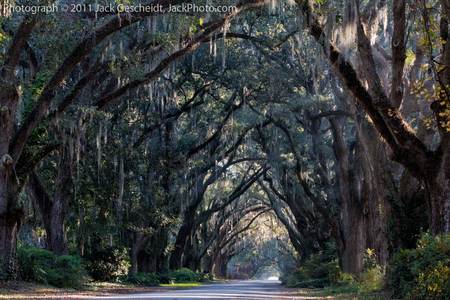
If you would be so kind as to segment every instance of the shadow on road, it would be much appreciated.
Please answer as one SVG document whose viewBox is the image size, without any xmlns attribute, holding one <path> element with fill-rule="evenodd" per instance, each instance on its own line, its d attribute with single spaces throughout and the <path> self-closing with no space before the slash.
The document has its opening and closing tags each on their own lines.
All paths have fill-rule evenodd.
<svg viewBox="0 0 450 300">
<path fill-rule="evenodd" d="M 324 299 L 319 297 L 309 296 L 299 296 L 295 290 L 283 288 L 279 281 L 233 281 L 231 282 L 216 284 L 211 284 L 191 289 L 162 292 L 124 295 L 101 297 L 82 297 L 77 299 L 101 299 L 105 300 L 124 299 L 155 299 L 174 300 L 181 299 L 186 300 L 209 299 L 222 299 L 220 300 L 237 299 L 259 300 L 268 299 L 293 300 L 308 299 Z"/>
</svg>

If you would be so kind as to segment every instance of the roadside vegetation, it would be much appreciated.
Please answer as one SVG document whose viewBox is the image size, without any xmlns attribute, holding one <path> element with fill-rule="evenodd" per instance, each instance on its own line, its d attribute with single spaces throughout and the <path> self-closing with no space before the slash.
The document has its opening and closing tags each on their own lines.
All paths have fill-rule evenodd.
<svg viewBox="0 0 450 300">
<path fill-rule="evenodd" d="M 209 282 L 213 280 L 210 274 L 195 272 L 187 268 L 183 268 L 165 273 L 152 273 L 138 272 L 134 274 L 128 274 L 130 263 L 126 252 L 110 249 L 110 253 L 106 256 L 84 259 L 76 255 L 56 255 L 50 251 L 43 249 L 27 246 L 21 246 L 18 248 L 19 274 L 19 278 L 24 281 L 37 283 L 62 288 L 84 289 L 89 288 L 92 282 L 108 282 L 150 287 L 154 286 L 187 287 L 191 287 L 198 286 L 202 283 Z"/>
<path fill-rule="evenodd" d="M 351 295 L 363 299 L 384 299 L 388 298 L 399 299 L 450 299 L 450 235 L 443 235 L 433 236 L 427 233 L 421 236 L 416 248 L 400 250 L 394 254 L 388 265 L 384 268 L 378 264 L 373 249 L 367 249 L 365 254 L 363 271 L 356 276 L 351 274 L 342 272 L 332 248 L 316 255 L 301 263 L 301 267 L 297 268 L 293 273 L 286 275 L 280 278 L 287 287 L 318 289 L 319 295 Z"/>
</svg>

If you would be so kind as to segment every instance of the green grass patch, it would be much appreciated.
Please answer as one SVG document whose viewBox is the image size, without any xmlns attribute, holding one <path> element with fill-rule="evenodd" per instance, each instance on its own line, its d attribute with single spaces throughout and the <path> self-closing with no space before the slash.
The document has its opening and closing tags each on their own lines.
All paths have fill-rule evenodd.
<svg viewBox="0 0 450 300">
<path fill-rule="evenodd" d="M 357 294 L 359 290 L 359 288 L 356 284 L 354 285 L 334 286 L 332 286 L 324 288 L 322 294 L 325 296 L 335 295 L 346 294 Z"/>
<path fill-rule="evenodd" d="M 353 299 L 374 300 L 382 300 L 387 299 L 385 294 L 382 292 L 361 292 L 360 288 L 357 284 L 351 285 L 337 286 L 331 286 L 316 290 L 313 296 L 322 297 L 328 297 L 332 296 L 335 299 Z"/>
<path fill-rule="evenodd" d="M 158 286 L 165 287 L 170 287 L 185 288 L 189 288 L 201 286 L 204 284 L 197 282 L 184 282 L 182 283 L 177 283 L 161 284 Z"/>
</svg>

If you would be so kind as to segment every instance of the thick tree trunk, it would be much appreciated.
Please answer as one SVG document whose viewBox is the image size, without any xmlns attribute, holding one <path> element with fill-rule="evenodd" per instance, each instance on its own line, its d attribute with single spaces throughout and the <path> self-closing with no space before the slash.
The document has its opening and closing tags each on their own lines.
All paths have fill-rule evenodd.
<svg viewBox="0 0 450 300">
<path fill-rule="evenodd" d="M 434 170 L 434 176 L 431 175 L 430 177 L 425 179 L 425 185 L 429 200 L 430 222 L 430 226 L 432 233 L 436 234 L 443 233 L 450 233 L 450 166 L 448 156 L 442 164 L 441 168 Z"/>
<path fill-rule="evenodd" d="M 207 254 L 207 255 L 204 256 L 202 260 L 202 269 L 207 272 L 211 274 L 212 274 L 213 261 L 212 256 Z"/>
<path fill-rule="evenodd" d="M 184 254 L 183 262 L 182 266 L 186 268 L 188 268 L 192 270 L 197 270 L 197 266 L 194 255 L 193 255 L 191 251 L 189 251 Z"/>
<path fill-rule="evenodd" d="M 166 257 L 165 253 L 167 245 L 167 232 L 165 228 L 161 228 L 154 233 L 150 236 L 146 236 L 140 243 L 142 244 L 137 247 L 132 247 L 132 251 L 131 255 L 133 263 L 131 272 L 138 272 L 163 273 L 167 270 L 166 261 Z"/>
<path fill-rule="evenodd" d="M 195 251 L 192 238 L 191 238 L 189 234 L 188 237 L 186 241 L 183 253 L 182 262 L 182 267 L 189 268 L 193 270 L 196 270 L 193 268 L 193 264 L 195 253 L 194 254 Z"/>
<path fill-rule="evenodd" d="M 66 213 L 66 203 L 67 201 L 61 193 L 61 191 L 57 191 L 52 200 L 49 196 L 36 174 L 32 174 L 28 186 L 29 194 L 39 210 L 46 233 L 46 248 L 58 255 L 67 254 L 67 243 L 65 235 L 65 228 L 64 224 Z"/>
<path fill-rule="evenodd" d="M 22 214 L 21 210 L 16 208 L 17 202 L 18 190 L 16 180 L 13 176 L 13 170 L 15 163 L 14 159 L 10 154 L 9 149 L 14 130 L 14 123 L 19 94 L 14 84 L 13 71 L 15 64 L 13 64 L 12 69 L 1 68 L 0 71 L 0 158 L 0 262 L 3 273 L 9 276 L 13 276 L 15 272 L 15 259 L 17 235 L 20 226 Z M 20 49 L 17 56 L 17 58 L 20 53 Z"/>
<path fill-rule="evenodd" d="M 217 278 L 226 278 L 227 276 L 227 265 L 228 261 L 224 255 L 220 253 L 218 253 L 215 257 L 213 263 L 212 270 L 212 274 Z"/>
<path fill-rule="evenodd" d="M 163 227 L 159 231 L 155 238 L 156 238 L 156 242 L 158 245 L 155 257 L 156 257 L 157 262 L 156 263 L 156 272 L 163 272 L 167 271 L 167 259 L 166 250 L 168 243 L 168 237 L 167 228 Z"/>
<path fill-rule="evenodd" d="M 338 167 L 337 171 L 341 201 L 341 221 L 342 243 L 339 249 L 343 271 L 357 274 L 363 270 L 363 256 L 367 248 L 375 250 L 378 263 L 385 266 L 390 256 L 390 245 L 387 232 L 387 223 L 390 212 L 389 198 L 395 197 L 393 184 L 384 147 L 378 139 L 369 139 L 369 136 L 375 136 L 373 128 L 363 120 L 356 121 L 357 140 L 353 150 L 349 150 L 344 142 L 341 126 L 337 120 L 331 120 L 333 127 L 333 133 L 335 140 L 335 152 Z"/>
<path fill-rule="evenodd" d="M 68 250 L 67 246 L 67 242 L 65 234 L 65 220 L 69 203 L 69 200 L 72 196 L 73 181 L 72 179 L 74 158 L 70 156 L 68 149 L 62 149 L 60 155 L 60 159 L 58 167 L 58 173 L 56 181 L 56 187 L 51 210 L 51 250 L 56 254 L 67 254 Z"/>
<path fill-rule="evenodd" d="M 0 261 L 3 274 L 10 278 L 14 278 L 16 274 L 16 256 L 17 240 L 17 236 L 20 226 L 22 218 L 22 210 L 18 210 L 12 213 L 10 212 L 0 215 Z"/>
<path fill-rule="evenodd" d="M 194 216 L 195 212 L 187 211 L 184 216 L 184 222 L 180 228 L 174 245 L 174 249 L 170 257 L 169 264 L 169 268 L 173 270 L 178 269 L 182 266 L 182 261 L 184 249 L 189 236 L 194 226 L 193 222 L 194 220 Z"/>
<path fill-rule="evenodd" d="M 393 225 L 390 232 L 392 238 L 393 250 L 397 250 L 401 248 L 408 248 L 408 249 L 416 247 L 417 239 L 420 235 L 421 231 L 426 231 L 429 229 L 428 224 L 429 219 L 428 215 L 427 202 L 424 186 L 415 177 L 411 175 L 409 171 L 404 170 L 399 182 L 398 197 L 392 199 L 391 204 Z"/>
<path fill-rule="evenodd" d="M 388 160 L 387 148 L 377 136 L 375 129 L 362 117 L 357 117 L 356 122 L 357 145 L 358 153 L 357 161 L 361 172 L 360 177 L 363 178 L 361 190 L 359 197 L 362 204 L 362 211 L 364 219 L 365 234 L 366 240 L 366 247 L 375 250 L 377 261 L 382 266 L 386 265 L 390 257 L 390 254 L 393 249 L 392 244 L 389 239 L 388 230 L 388 221 L 391 217 L 392 212 L 390 200 L 398 198 L 397 190 L 394 185 L 394 180 L 392 172 L 393 163 Z"/>
<path fill-rule="evenodd" d="M 132 246 L 130 258 L 131 262 L 131 266 L 129 272 L 129 273 L 133 275 L 137 273 L 138 271 L 138 254 L 139 250 L 137 248 L 133 247 Z"/>
<path fill-rule="evenodd" d="M 55 184 L 55 191 L 53 197 L 51 198 L 37 175 L 33 173 L 30 177 L 28 188 L 29 194 L 37 205 L 41 215 L 43 224 L 46 230 L 47 242 L 47 249 L 58 255 L 67 254 L 68 252 L 67 242 L 65 234 L 65 220 L 70 197 L 73 197 L 71 192 L 73 184 L 72 178 L 73 158 L 69 157 L 67 149 L 62 149 L 60 155 L 60 160 L 58 166 L 58 172 Z"/>
<path fill-rule="evenodd" d="M 58 255 L 67 254 L 68 252 L 67 242 L 65 234 L 65 227 L 64 225 L 66 213 L 66 208 L 64 204 L 63 204 L 65 200 L 61 199 L 56 199 L 55 197 L 52 207 L 51 211 L 50 230 L 49 234 L 50 240 L 49 238 L 50 244 L 48 249 Z"/>
<path fill-rule="evenodd" d="M 1 272 L 7 276 L 7 277 L 14 278 L 16 274 L 16 259 L 17 237 L 23 216 L 23 212 L 21 208 L 17 207 L 18 187 L 12 176 L 12 168 L 14 163 L 11 157 L 8 155 L 4 146 L 5 142 L 1 146 L 3 138 L 0 136 L 0 262 Z M 2 120 L 0 120 L 0 132 L 5 125 Z M 0 111 L 0 118 L 4 117 L 2 111 Z"/>
<path fill-rule="evenodd" d="M 145 244 L 147 240 L 147 236 L 146 238 L 142 233 L 138 232 L 134 233 L 134 237 L 132 246 L 130 251 L 130 255 L 131 265 L 129 272 L 132 274 L 136 274 L 139 270 L 139 254 Z"/>
<path fill-rule="evenodd" d="M 43 186 L 37 174 L 34 171 L 30 176 L 28 183 L 27 190 L 28 196 L 32 200 L 33 204 L 38 210 L 42 220 L 42 223 L 46 232 L 46 248 L 51 250 L 52 237 L 51 239 L 52 229 L 52 218 L 51 213 L 53 204 L 46 190 Z"/>
<path fill-rule="evenodd" d="M 342 221 L 343 219 L 342 229 L 344 233 L 344 239 L 343 248 L 341 252 L 341 265 L 344 272 L 348 273 L 357 274 L 361 272 L 363 268 L 363 256 L 365 248 L 364 225 L 363 219 L 360 211 L 351 206 L 342 209 Z"/>
<path fill-rule="evenodd" d="M 200 270 L 200 260 L 202 260 L 198 257 L 200 256 L 199 252 L 200 252 L 198 245 L 198 241 L 189 237 L 186 243 L 186 245 L 183 256 L 183 267 L 185 267 L 190 269 L 196 271 Z"/>
<path fill-rule="evenodd" d="M 350 154 L 344 139 L 342 123 L 342 119 L 338 118 L 331 118 L 330 121 L 332 128 L 334 140 L 334 150 L 337 163 L 336 174 L 338 178 L 338 182 L 341 205 L 341 215 L 342 247 L 339 251 L 341 255 L 341 266 L 344 272 L 356 274 L 362 271 L 363 264 L 362 257 L 365 248 L 364 233 L 364 226 L 361 206 L 356 200 L 356 196 L 352 188 L 353 184 L 350 172 L 351 168 L 350 161 Z"/>
</svg>

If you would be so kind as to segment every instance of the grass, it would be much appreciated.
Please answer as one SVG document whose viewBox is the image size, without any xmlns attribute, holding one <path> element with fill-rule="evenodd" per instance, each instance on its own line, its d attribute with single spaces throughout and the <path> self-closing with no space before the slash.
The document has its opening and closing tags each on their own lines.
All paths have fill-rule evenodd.
<svg viewBox="0 0 450 300">
<path fill-rule="evenodd" d="M 347 285 L 326 287 L 322 289 L 318 289 L 316 295 L 322 297 L 333 296 L 333 299 L 354 299 L 375 300 L 381 300 L 386 299 L 386 295 L 382 291 L 372 292 L 361 292 L 358 286 L 354 284 L 349 284 Z"/>
<path fill-rule="evenodd" d="M 358 286 L 354 285 L 344 285 L 342 286 L 334 286 L 326 287 L 322 290 L 324 295 L 331 295 L 350 294 L 357 294 L 359 289 Z"/>
<path fill-rule="evenodd" d="M 359 300 L 357 299 L 366 300 L 379 300 L 390 299 L 385 292 L 381 291 L 366 292 L 362 292 L 356 284 L 345 284 L 347 285 L 334 286 L 330 286 L 322 288 L 288 288 L 291 289 L 295 289 L 298 297 L 304 297 L 310 299 L 341 299 L 345 300 L 352 299 Z"/>
<path fill-rule="evenodd" d="M 163 287 L 167 287 L 184 288 L 190 288 L 195 287 L 202 286 L 202 283 L 196 282 L 188 282 L 186 283 L 178 283 L 164 284 L 160 284 L 159 286 Z"/>
</svg>

